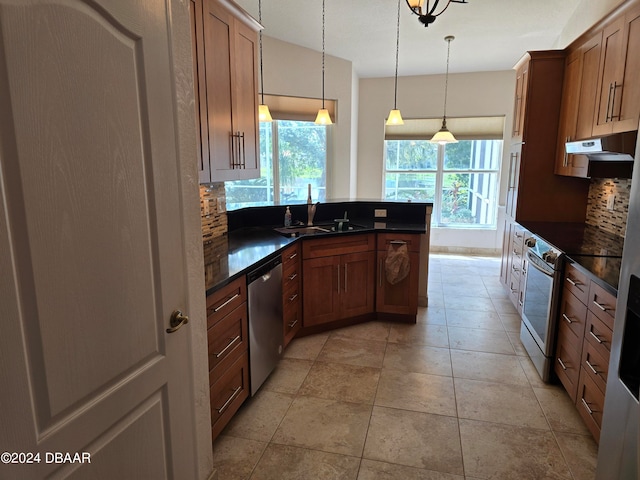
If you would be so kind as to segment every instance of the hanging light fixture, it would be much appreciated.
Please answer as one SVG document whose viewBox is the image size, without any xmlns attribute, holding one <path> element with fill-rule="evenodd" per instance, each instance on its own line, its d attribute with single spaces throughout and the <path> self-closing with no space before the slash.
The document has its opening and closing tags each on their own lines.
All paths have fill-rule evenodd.
<svg viewBox="0 0 640 480">
<path fill-rule="evenodd" d="M 317 116 L 314 123 L 324 125 L 329 125 L 333 124 L 328 111 L 325 107 L 325 0 L 323 0 L 322 3 L 322 108 L 318 112 Z"/>
<path fill-rule="evenodd" d="M 435 21 L 436 17 L 440 16 L 448 8 L 451 3 L 460 3 L 464 4 L 468 3 L 467 0 L 446 0 L 442 2 L 439 0 L 433 0 L 433 2 L 426 0 L 426 7 L 423 11 L 425 0 L 406 0 L 407 4 L 413 13 L 418 16 L 419 21 L 426 27 Z M 444 4 L 441 10 L 436 13 L 436 12 L 440 3 Z"/>
<path fill-rule="evenodd" d="M 446 120 L 446 114 L 447 96 L 448 84 L 449 62 L 449 57 L 451 41 L 453 41 L 455 37 L 451 35 L 444 37 L 444 40 L 448 43 L 447 52 L 447 59 L 445 81 L 444 103 L 442 128 L 434 135 L 430 141 L 434 143 L 444 144 L 451 143 L 457 143 L 457 141 L 451 132 L 447 129 Z"/>
<path fill-rule="evenodd" d="M 403 125 L 404 123 L 400 112 L 397 108 L 397 94 L 398 72 L 399 45 L 400 33 L 400 6 L 402 0 L 398 0 L 397 17 L 396 59 L 395 70 L 395 80 L 394 87 L 395 85 L 394 96 L 394 107 L 390 112 L 387 120 L 385 125 Z"/>
<path fill-rule="evenodd" d="M 259 35 L 259 44 L 260 66 L 260 83 L 261 101 L 259 106 L 258 115 L 260 122 L 273 122 L 268 106 L 264 102 L 264 91 L 263 68 L 263 51 L 262 34 L 262 30 L 260 30 Z M 262 17 L 261 0 L 258 0 L 259 23 L 262 24 Z"/>
</svg>

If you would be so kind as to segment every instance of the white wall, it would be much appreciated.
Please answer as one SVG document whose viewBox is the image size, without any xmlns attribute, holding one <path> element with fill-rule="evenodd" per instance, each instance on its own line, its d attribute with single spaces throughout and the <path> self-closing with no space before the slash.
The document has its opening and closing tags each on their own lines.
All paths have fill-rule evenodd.
<svg viewBox="0 0 640 480">
<path fill-rule="evenodd" d="M 515 71 L 510 71 L 450 74 L 447 104 L 448 117 L 465 116 L 505 116 L 505 141 L 500 186 L 500 206 L 505 204 L 510 133 L 512 121 L 513 97 L 515 86 Z M 381 198 L 383 182 L 384 123 L 393 104 L 394 78 L 360 79 L 358 123 L 358 172 L 357 195 L 361 198 Z M 442 115 L 444 95 L 444 75 L 400 77 L 398 81 L 398 106 L 404 118 L 421 118 L 438 117 Z M 501 248 L 503 223 L 500 215 L 497 228 L 492 230 L 449 229 L 433 228 L 431 234 L 432 251 L 447 248 L 471 250 L 482 252 L 497 251 Z"/>
<path fill-rule="evenodd" d="M 625 0 L 581 0 L 572 16 L 560 34 L 556 43 L 556 47 L 563 49 L 571 43 L 587 30 L 613 10 L 619 5 L 625 2 Z"/>
<path fill-rule="evenodd" d="M 356 166 L 357 112 L 354 107 L 357 103 L 357 89 L 353 88 L 358 82 L 350 61 L 325 55 L 325 98 L 337 100 L 337 121 L 332 128 L 328 156 L 330 160 L 327 166 L 327 196 L 332 199 L 355 198 L 356 194 L 355 187 Z M 264 93 L 269 94 L 316 98 L 322 98 L 322 60 L 320 52 L 278 40 L 264 35 L 263 40 L 263 61 Z"/>
</svg>

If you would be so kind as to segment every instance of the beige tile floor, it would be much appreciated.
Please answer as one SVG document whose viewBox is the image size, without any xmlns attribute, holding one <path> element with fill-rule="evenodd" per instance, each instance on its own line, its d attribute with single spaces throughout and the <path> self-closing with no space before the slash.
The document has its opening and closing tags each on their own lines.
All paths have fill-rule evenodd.
<svg viewBox="0 0 640 480">
<path fill-rule="evenodd" d="M 372 322 L 294 340 L 287 349 L 283 359 L 255 397 L 248 400 L 214 444 L 214 460 L 220 480 L 325 480 L 463 480 L 492 479 L 496 480 L 593 479 L 598 449 L 562 386 L 543 384 L 519 342 L 519 319 L 499 282 L 500 259 L 449 255 L 430 256 L 429 307 L 419 309 L 417 325 Z"/>
</svg>

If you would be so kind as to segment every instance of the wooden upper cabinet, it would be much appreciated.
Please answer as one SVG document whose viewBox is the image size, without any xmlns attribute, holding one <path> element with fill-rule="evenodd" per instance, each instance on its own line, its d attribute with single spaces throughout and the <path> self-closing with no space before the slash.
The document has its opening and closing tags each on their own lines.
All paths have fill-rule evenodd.
<svg viewBox="0 0 640 480">
<path fill-rule="evenodd" d="M 598 80 L 598 93 L 592 132 L 594 136 L 634 130 L 638 129 L 638 120 L 640 116 L 640 56 L 638 52 L 640 45 L 640 5 L 619 17 L 609 25 L 603 29 L 602 48 L 600 59 L 600 68 Z"/>
<path fill-rule="evenodd" d="M 200 127 L 200 183 L 207 183 L 259 177 L 258 130 L 257 32 L 261 26 L 230 0 L 191 0 L 193 26 L 192 31 L 196 80 L 196 112 Z"/>
<path fill-rule="evenodd" d="M 520 61 L 522 62 L 516 67 L 516 85 L 514 103 L 514 114 L 512 130 L 512 141 L 522 141 L 523 137 L 526 103 L 526 96 L 528 80 L 529 61 L 528 59 Z"/>
</svg>

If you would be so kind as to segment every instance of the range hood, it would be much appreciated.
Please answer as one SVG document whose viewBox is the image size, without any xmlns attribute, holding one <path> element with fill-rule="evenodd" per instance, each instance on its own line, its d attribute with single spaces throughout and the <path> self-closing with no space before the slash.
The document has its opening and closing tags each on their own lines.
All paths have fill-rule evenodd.
<svg viewBox="0 0 640 480">
<path fill-rule="evenodd" d="M 579 154 L 586 155 L 592 161 L 633 161 L 636 149 L 637 131 L 632 131 L 591 139 L 566 143 L 565 148 L 567 154 Z"/>
</svg>

